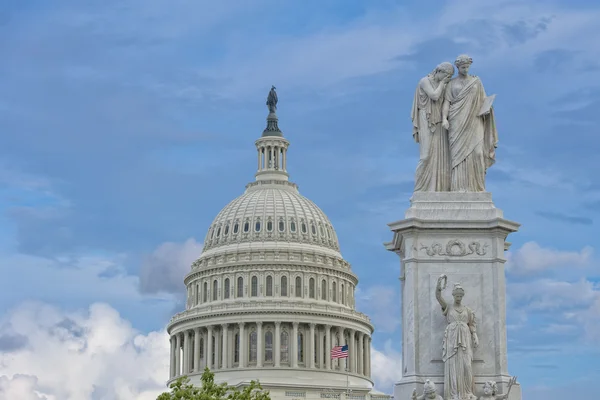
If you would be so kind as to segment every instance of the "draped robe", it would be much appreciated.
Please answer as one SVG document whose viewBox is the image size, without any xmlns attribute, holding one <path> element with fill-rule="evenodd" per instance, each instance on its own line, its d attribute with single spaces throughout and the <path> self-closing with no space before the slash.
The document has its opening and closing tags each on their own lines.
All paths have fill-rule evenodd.
<svg viewBox="0 0 600 400">
<path fill-rule="evenodd" d="M 415 176 L 415 186 L 414 191 L 450 191 L 450 166 L 447 131 L 442 126 L 442 114 L 443 92 L 438 100 L 432 100 L 422 87 L 423 80 L 428 79 L 434 91 L 440 83 L 435 81 L 428 76 L 420 81 L 415 93 L 411 116 L 413 123 L 413 135 L 420 146 L 420 155 Z"/>
<path fill-rule="evenodd" d="M 474 383 L 472 363 L 473 359 L 472 332 L 476 330 L 475 316 L 474 312 L 469 308 L 464 305 L 460 313 L 453 305 L 449 305 L 442 311 L 447 320 L 447 326 L 444 333 L 442 358 L 444 362 L 444 400 L 467 400 L 476 399 L 473 393 Z"/>
<path fill-rule="evenodd" d="M 478 77 L 470 76 L 465 79 L 453 78 L 446 89 L 445 96 L 445 101 L 449 102 L 448 120 L 449 124 L 448 137 L 451 166 L 450 191 L 481 192 L 485 191 L 485 177 L 486 171 L 495 161 L 495 150 L 498 141 L 498 137 L 494 119 L 493 109 L 486 115 L 482 116 L 478 115 L 486 96 L 482 82 Z"/>
</svg>

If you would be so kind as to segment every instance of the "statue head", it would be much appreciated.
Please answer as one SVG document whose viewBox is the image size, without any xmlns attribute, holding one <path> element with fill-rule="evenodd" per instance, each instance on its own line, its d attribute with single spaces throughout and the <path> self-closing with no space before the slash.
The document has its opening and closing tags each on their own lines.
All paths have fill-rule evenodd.
<svg viewBox="0 0 600 400">
<path fill-rule="evenodd" d="M 424 388 L 423 392 L 425 396 L 425 398 L 434 399 L 438 398 L 437 397 L 437 393 L 435 383 L 431 382 L 428 378 L 428 380 L 426 380 L 424 384 Z"/>
<path fill-rule="evenodd" d="M 496 395 L 497 391 L 497 383 L 493 381 L 487 381 L 484 383 L 483 390 L 484 394 L 489 396 L 493 396 Z"/>
<path fill-rule="evenodd" d="M 460 283 L 455 283 L 452 292 L 455 302 L 455 304 L 461 304 L 462 300 L 464 296 L 465 292 Z"/>
<path fill-rule="evenodd" d="M 452 64 L 448 62 L 444 62 L 436 66 L 436 67 L 431 73 L 429 76 L 433 77 L 436 81 L 441 81 L 447 77 L 451 77 L 454 73 L 454 68 Z"/>
<path fill-rule="evenodd" d="M 468 72 L 470 67 L 473 62 L 472 58 L 469 56 L 465 54 L 458 56 L 455 61 L 455 64 L 458 69 L 459 74 L 464 76 L 468 75 Z"/>
</svg>

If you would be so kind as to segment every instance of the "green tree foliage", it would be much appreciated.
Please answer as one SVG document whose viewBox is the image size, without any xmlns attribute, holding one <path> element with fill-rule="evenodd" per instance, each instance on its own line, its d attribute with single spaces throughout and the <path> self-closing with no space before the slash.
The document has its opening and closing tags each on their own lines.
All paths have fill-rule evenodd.
<svg viewBox="0 0 600 400">
<path fill-rule="evenodd" d="M 190 384 L 190 379 L 186 376 L 182 376 L 170 385 L 170 392 L 162 393 L 156 400 L 271 400 L 269 392 L 263 390 L 258 381 L 251 381 L 250 384 L 241 390 L 235 387 L 229 386 L 225 383 L 219 384 L 215 384 L 214 379 L 214 374 L 207 367 L 201 377 L 202 387 L 196 387 Z"/>
</svg>

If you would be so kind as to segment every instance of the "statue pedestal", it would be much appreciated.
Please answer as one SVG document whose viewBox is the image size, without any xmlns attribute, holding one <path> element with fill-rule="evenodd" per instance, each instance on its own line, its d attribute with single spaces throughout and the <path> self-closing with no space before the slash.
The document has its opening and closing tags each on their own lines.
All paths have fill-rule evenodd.
<svg viewBox="0 0 600 400">
<path fill-rule="evenodd" d="M 474 395 L 481 396 L 484 381 L 496 381 L 498 386 L 498 394 L 506 393 L 510 377 L 507 366 L 506 314 L 504 258 L 504 252 L 511 245 L 505 241 L 509 233 L 518 231 L 519 224 L 504 219 L 502 211 L 494 207 L 490 193 L 428 192 L 415 192 L 411 200 L 411 205 L 405 214 L 405 219 L 388 224 L 394 233 L 393 241 L 385 244 L 387 249 L 398 254 L 401 260 L 402 336 L 402 378 L 394 387 L 394 400 L 410 400 L 413 389 L 422 394 L 424 380 L 429 379 L 436 384 L 438 393 L 444 397 L 444 363 L 442 359 L 442 346 L 446 322 L 435 294 L 438 277 L 442 274 L 447 275 L 447 288 L 441 293 L 448 304 L 452 304 L 452 286 L 460 282 L 465 291 L 463 304 L 475 312 L 479 347 L 474 350 L 473 365 L 475 384 Z M 521 400 L 520 386 L 516 383 L 511 390 L 509 400 Z"/>
</svg>

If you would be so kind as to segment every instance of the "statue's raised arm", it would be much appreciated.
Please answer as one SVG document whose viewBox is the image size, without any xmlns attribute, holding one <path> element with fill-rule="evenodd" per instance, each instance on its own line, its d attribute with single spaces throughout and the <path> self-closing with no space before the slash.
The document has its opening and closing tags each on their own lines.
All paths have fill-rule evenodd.
<svg viewBox="0 0 600 400">
<path fill-rule="evenodd" d="M 436 288 L 436 298 L 439 303 L 444 313 L 447 308 L 447 304 L 442 295 L 442 291 L 446 286 L 447 281 L 447 277 L 446 275 L 442 275 L 438 278 Z"/>
</svg>

